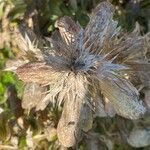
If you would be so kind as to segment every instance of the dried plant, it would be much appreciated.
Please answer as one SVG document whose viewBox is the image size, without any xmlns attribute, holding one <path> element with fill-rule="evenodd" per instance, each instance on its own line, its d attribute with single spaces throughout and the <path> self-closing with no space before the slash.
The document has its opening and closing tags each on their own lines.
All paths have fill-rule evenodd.
<svg viewBox="0 0 150 150">
<path fill-rule="evenodd" d="M 59 30 L 59 32 L 56 31 L 52 37 L 45 41 L 45 46 L 38 48 L 33 44 L 27 36 L 23 41 L 25 43 L 27 50 L 25 50 L 26 54 L 25 59 L 29 61 L 26 64 L 22 63 L 18 65 L 15 71 L 19 78 L 27 84 L 22 104 L 24 108 L 29 108 L 36 107 L 36 110 L 44 110 L 50 102 L 57 102 L 59 106 L 63 103 L 63 112 L 57 127 L 58 140 L 66 147 L 72 147 L 79 141 L 82 133 L 81 131 L 87 131 L 92 128 L 93 112 L 94 112 L 99 116 L 110 116 L 110 108 L 115 113 L 123 117 L 131 119 L 139 119 L 146 111 L 142 101 L 139 97 L 138 91 L 133 84 L 132 75 L 139 77 L 138 72 L 142 72 L 142 65 L 149 65 L 146 56 L 147 50 L 147 46 L 145 42 L 145 37 L 139 35 L 137 28 L 130 34 L 123 32 L 118 25 L 118 22 L 113 20 L 114 8 L 109 2 L 102 2 L 94 9 L 90 17 L 90 21 L 84 30 L 80 25 L 75 23 L 71 18 L 66 16 L 58 20 L 55 25 Z M 26 95 L 28 89 L 32 88 L 30 95 Z M 38 92 L 41 87 L 42 92 Z M 35 99 L 30 97 L 37 97 L 36 101 Z M 20 46 L 23 43 L 19 43 Z"/>
<path fill-rule="evenodd" d="M 139 148 L 140 147 L 145 147 L 149 145 L 150 145 L 150 131 L 148 126 L 147 128 L 143 128 L 145 129 L 141 128 L 133 129 L 130 134 L 127 141 L 128 141 L 128 142 L 131 146 Z"/>
</svg>

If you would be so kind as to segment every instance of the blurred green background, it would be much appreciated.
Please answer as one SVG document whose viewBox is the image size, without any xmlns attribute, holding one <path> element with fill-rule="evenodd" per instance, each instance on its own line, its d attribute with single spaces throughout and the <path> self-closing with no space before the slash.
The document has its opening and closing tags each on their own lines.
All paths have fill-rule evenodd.
<svg viewBox="0 0 150 150">
<path fill-rule="evenodd" d="M 51 36 L 51 35 L 55 29 L 54 24 L 57 19 L 65 15 L 70 16 L 84 27 L 86 26 L 89 20 L 89 15 L 91 11 L 95 6 L 103 0 L 0 0 L 0 45 L 0 108 L 4 111 L 3 113 L 7 116 L 6 118 L 0 117 L 0 141 L 4 141 L 5 144 L 9 144 L 8 140 L 3 140 L 9 136 L 7 126 L 7 120 L 13 120 L 13 113 L 11 113 L 10 106 L 6 102 L 7 99 L 6 90 L 8 86 L 13 84 L 17 90 L 18 97 L 20 98 L 23 90 L 23 84 L 13 73 L 9 72 L 3 72 L 4 66 L 5 68 L 5 63 L 8 59 L 12 59 L 16 57 L 18 51 L 15 46 L 11 43 L 11 39 L 7 38 L 7 33 L 10 34 L 12 28 L 20 24 L 23 20 L 26 13 L 28 13 L 36 19 L 37 23 L 34 23 L 33 28 L 34 32 L 43 36 Z M 121 25 L 124 30 L 131 31 L 134 29 L 136 21 L 140 24 L 141 28 L 141 34 L 147 33 L 150 29 L 150 0 L 109 0 L 115 5 L 116 11 L 115 18 L 119 21 L 119 25 Z M 124 120 L 120 117 L 112 119 L 98 119 L 101 123 L 97 129 L 97 132 L 103 133 L 103 125 L 112 124 L 115 126 L 109 129 L 111 130 L 116 130 L 116 124 L 119 124 L 115 122 L 118 118 Z M 24 149 L 25 145 L 24 132 L 19 138 L 19 149 Z M 122 144 L 115 145 L 115 150 L 119 150 L 134 149 L 129 146 L 125 146 L 123 142 Z M 37 119 L 33 119 L 34 114 L 29 114 L 31 116 L 26 119 L 31 123 L 32 126 L 39 126 L 35 123 Z M 11 7 L 11 11 L 7 15 L 7 19 L 5 23 L 2 22 L 5 21 L 6 10 L 9 5 Z M 50 143 L 49 149 L 58 149 L 53 147 L 53 143 Z M 84 141 L 83 143 L 80 149 L 84 149 Z M 142 148 L 145 150 L 150 149 L 150 148 Z M 58 113 L 53 110 L 54 114 Z M 5 124 L 5 127 L 2 125 Z M 7 25 L 7 27 L 4 26 Z M 6 40 L 3 39 L 6 38 Z"/>
</svg>

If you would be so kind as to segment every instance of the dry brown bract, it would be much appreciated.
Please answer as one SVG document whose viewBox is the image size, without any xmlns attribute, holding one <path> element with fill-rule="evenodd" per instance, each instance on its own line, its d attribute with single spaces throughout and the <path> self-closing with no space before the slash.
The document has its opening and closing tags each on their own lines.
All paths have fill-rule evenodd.
<svg viewBox="0 0 150 150">
<path fill-rule="evenodd" d="M 141 101 L 137 90 L 129 80 L 131 72 L 140 71 L 141 67 L 135 67 L 147 62 L 145 56 L 147 48 L 145 42 L 145 37 L 140 36 L 136 30 L 129 34 L 122 32 L 117 22 L 113 20 L 114 7 L 109 2 L 102 2 L 94 9 L 87 27 L 84 29 L 77 24 L 69 17 L 64 17 L 56 22 L 56 26 L 59 30 L 59 34 L 57 31 L 50 40 L 50 47 L 43 47 L 41 59 L 37 59 L 35 50 L 28 49 L 35 53 L 36 61 L 30 62 L 17 68 L 16 72 L 19 78 L 25 82 L 34 82 L 42 85 L 43 86 L 49 86 L 49 91 L 45 94 L 44 99 L 41 95 L 41 101 L 33 105 L 38 110 L 44 110 L 50 101 L 53 102 L 57 100 L 59 104 L 64 103 L 64 107 L 60 121 L 59 120 L 57 131 L 59 140 L 64 146 L 69 147 L 75 145 L 80 136 L 82 130 L 87 131 L 91 128 L 92 122 L 92 110 L 101 109 L 105 108 L 100 106 L 96 101 L 102 99 L 102 97 L 107 98 L 107 102 L 109 101 L 117 114 L 130 119 L 137 119 L 144 114 L 146 110 Z M 93 109 L 89 109 L 90 106 Z"/>
</svg>

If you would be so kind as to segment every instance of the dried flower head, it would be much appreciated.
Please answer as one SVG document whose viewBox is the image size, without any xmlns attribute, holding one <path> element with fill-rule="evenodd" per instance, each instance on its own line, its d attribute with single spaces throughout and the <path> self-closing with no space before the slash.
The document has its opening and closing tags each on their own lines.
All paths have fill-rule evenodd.
<svg viewBox="0 0 150 150">
<path fill-rule="evenodd" d="M 131 34 L 123 33 L 118 25 L 118 22 L 113 20 L 114 7 L 109 2 L 102 2 L 94 9 L 90 17 L 90 21 L 84 30 L 80 25 L 75 23 L 71 18 L 66 16 L 58 20 L 55 25 L 59 30 L 59 32 L 56 31 L 52 37 L 48 40 L 51 46 L 43 47 L 42 51 L 42 57 L 39 57 L 39 48 L 36 52 L 36 46 L 28 50 L 33 52 L 35 60 L 21 66 L 16 69 L 16 73 L 21 80 L 27 83 L 35 83 L 41 85 L 43 89 L 48 86 L 48 90 L 38 97 L 39 99 L 30 107 L 36 107 L 37 110 L 43 110 L 51 102 L 57 101 L 59 105 L 63 103 L 63 112 L 57 128 L 58 137 L 60 141 L 64 146 L 69 147 L 75 145 L 81 134 L 81 130 L 88 131 L 92 125 L 92 111 L 99 110 L 99 113 L 104 112 L 106 116 L 109 115 L 104 104 L 109 102 L 117 114 L 130 119 L 138 119 L 146 110 L 141 101 L 137 90 L 130 81 L 130 74 L 140 70 L 140 67 L 135 67 L 146 61 L 145 54 L 146 51 L 145 38 L 139 35 L 136 29 Z M 35 85 L 29 85 L 34 88 L 34 92 L 36 93 L 36 87 L 39 95 L 39 86 Z M 26 95 L 26 101 L 28 99 Z M 28 39 L 27 41 L 31 44 Z M 45 89 L 41 90 L 45 91 Z"/>
</svg>

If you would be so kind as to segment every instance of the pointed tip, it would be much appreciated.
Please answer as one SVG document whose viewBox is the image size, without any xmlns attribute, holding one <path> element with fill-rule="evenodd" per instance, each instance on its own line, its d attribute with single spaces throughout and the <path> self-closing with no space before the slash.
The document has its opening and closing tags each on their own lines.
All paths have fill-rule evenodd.
<svg viewBox="0 0 150 150">
<path fill-rule="evenodd" d="M 105 2 L 102 2 L 99 4 L 97 6 L 93 11 L 94 14 L 99 13 L 97 12 L 102 11 L 107 10 L 105 11 L 109 12 L 113 14 L 115 10 L 114 6 L 109 2 L 107 1 L 103 1 Z"/>
</svg>

